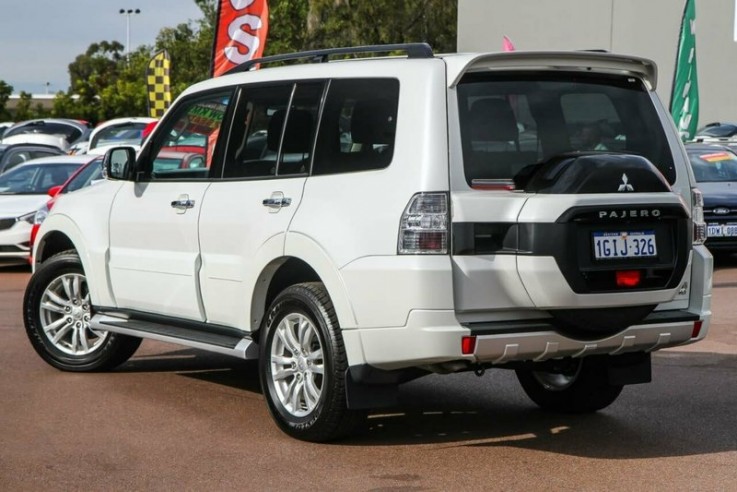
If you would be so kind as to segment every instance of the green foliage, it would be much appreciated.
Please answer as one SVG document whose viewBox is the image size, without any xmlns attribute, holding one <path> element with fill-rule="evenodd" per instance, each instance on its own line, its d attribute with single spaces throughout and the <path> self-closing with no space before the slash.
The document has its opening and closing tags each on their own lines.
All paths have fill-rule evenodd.
<svg viewBox="0 0 737 492">
<path fill-rule="evenodd" d="M 0 79 L 0 121 L 10 120 L 11 116 L 9 112 L 6 107 L 9 98 L 13 91 L 13 87 L 8 84 L 4 81 Z"/>
<path fill-rule="evenodd" d="M 153 46 L 142 46 L 126 57 L 123 45 L 115 41 L 102 41 L 91 45 L 69 65 L 70 89 L 67 93 L 57 93 L 51 114 L 55 116 L 84 119 L 94 123 L 116 117 L 147 114 L 146 66 L 151 57 L 160 50 L 166 49 L 172 61 L 170 76 L 173 99 L 191 84 L 210 77 L 217 6 L 217 0 L 194 0 L 202 12 L 203 18 L 161 29 Z M 436 52 L 453 52 L 456 48 L 457 0 L 269 0 L 269 30 L 265 51 L 268 55 L 326 47 L 426 41 L 431 44 Z M 0 116 L 3 110 L 3 84 L 0 80 Z M 28 102 L 22 109 L 29 115 L 33 112 Z"/>
<path fill-rule="evenodd" d="M 22 90 L 19 95 L 19 100 L 15 112 L 15 119 L 19 121 L 27 120 L 33 118 L 32 101 L 32 95 Z"/>
</svg>

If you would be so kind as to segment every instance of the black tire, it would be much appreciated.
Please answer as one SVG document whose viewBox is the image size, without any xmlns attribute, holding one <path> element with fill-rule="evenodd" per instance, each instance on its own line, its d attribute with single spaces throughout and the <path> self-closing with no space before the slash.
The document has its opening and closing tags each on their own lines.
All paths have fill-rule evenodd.
<svg viewBox="0 0 737 492">
<path fill-rule="evenodd" d="M 84 272 L 79 256 L 73 251 L 65 251 L 50 258 L 37 268 L 30 280 L 25 292 L 23 309 L 24 321 L 27 335 L 35 351 L 50 365 L 64 371 L 82 372 L 103 371 L 114 368 L 129 359 L 141 343 L 142 339 L 103 331 L 90 330 L 89 321 L 93 314 Z"/>
<path fill-rule="evenodd" d="M 553 412 L 566 413 L 590 413 L 603 409 L 615 401 L 623 389 L 623 385 L 615 385 L 609 384 L 606 363 L 594 358 L 585 358 L 564 361 L 552 371 L 536 371 L 532 369 L 517 369 L 516 374 L 522 387 L 531 400 L 544 410 Z"/>
<path fill-rule="evenodd" d="M 312 282 L 294 285 L 287 288 L 278 295 L 271 305 L 260 338 L 259 370 L 262 389 L 272 416 L 280 428 L 287 434 L 298 439 L 313 442 L 323 442 L 337 439 L 351 433 L 365 418 L 365 412 L 347 409 L 345 375 L 348 366 L 341 333 L 332 303 L 322 283 Z"/>
</svg>

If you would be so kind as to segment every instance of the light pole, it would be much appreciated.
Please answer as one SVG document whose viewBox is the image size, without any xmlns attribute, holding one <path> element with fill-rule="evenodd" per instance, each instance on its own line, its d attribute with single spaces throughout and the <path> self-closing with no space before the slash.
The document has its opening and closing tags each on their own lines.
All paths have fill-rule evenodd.
<svg viewBox="0 0 737 492">
<path fill-rule="evenodd" d="M 130 52 L 130 19 L 131 15 L 136 14 L 140 14 L 142 10 L 138 9 L 120 9 L 119 13 L 126 16 L 126 56 L 129 56 Z"/>
</svg>

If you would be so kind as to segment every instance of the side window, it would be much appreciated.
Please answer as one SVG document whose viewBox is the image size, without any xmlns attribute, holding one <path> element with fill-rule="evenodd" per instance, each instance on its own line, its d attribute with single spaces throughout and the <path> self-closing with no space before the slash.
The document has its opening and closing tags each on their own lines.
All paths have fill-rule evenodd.
<svg viewBox="0 0 737 492">
<path fill-rule="evenodd" d="M 317 120 L 320 100 L 323 90 L 323 83 L 312 83 L 287 84 L 274 86 L 244 87 L 240 99 L 234 118 L 230 141 L 226 154 L 223 177 L 228 178 L 244 178 L 282 176 L 307 173 L 310 161 L 314 131 Z"/>
<path fill-rule="evenodd" d="M 312 175 L 320 175 L 386 168 L 390 163 L 393 156 L 396 128 L 399 93 L 399 82 L 395 79 L 339 79 L 331 81 L 321 121 Z"/>
<path fill-rule="evenodd" d="M 151 158 L 150 176 L 152 180 L 177 179 L 200 179 L 209 178 L 217 141 L 230 98 L 231 91 L 223 93 L 216 93 L 182 103 L 171 119 L 167 118 L 157 136 L 150 154 Z"/>
</svg>

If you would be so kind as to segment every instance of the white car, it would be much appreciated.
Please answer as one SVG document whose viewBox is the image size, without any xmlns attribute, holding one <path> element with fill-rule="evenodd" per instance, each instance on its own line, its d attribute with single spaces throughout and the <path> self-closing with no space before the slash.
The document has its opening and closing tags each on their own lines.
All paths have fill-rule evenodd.
<svg viewBox="0 0 737 492">
<path fill-rule="evenodd" d="M 84 164 L 94 158 L 94 156 L 71 156 L 61 155 L 30 160 L 0 175 L 0 263 L 27 263 L 30 253 L 30 235 L 36 211 L 50 199 L 48 192 L 50 188 L 61 185 Z"/>
<path fill-rule="evenodd" d="M 625 385 L 649 382 L 653 350 L 696 342 L 706 335 L 710 320 L 712 257 L 704 246 L 703 204 L 673 122 L 655 93 L 657 68 L 650 60 L 595 52 L 514 52 L 435 55 L 425 43 L 321 50 L 246 62 L 230 74 L 193 85 L 177 99 L 141 149 L 113 148 L 103 162 L 109 181 L 76 192 L 57 203 L 39 230 L 24 311 L 27 334 L 37 353 L 52 366 L 69 371 L 99 371 L 120 365 L 133 354 L 144 337 L 258 361 L 264 397 L 276 424 L 291 436 L 312 441 L 336 439 L 360 424 L 367 409 L 394 404 L 400 383 L 427 374 L 512 369 L 531 400 L 546 410 L 580 413 L 601 410 L 615 401 Z M 581 129 L 595 125 L 607 150 L 584 150 Z M 406 52 L 407 56 L 328 60 L 367 52 Z M 168 159 L 172 152 L 199 155 L 196 167 Z M 308 63 L 272 66 L 287 59 Z"/>
<path fill-rule="evenodd" d="M 73 153 L 77 154 L 86 153 L 101 155 L 114 146 L 128 145 L 140 149 L 143 139 L 143 131 L 149 124 L 157 121 L 157 118 L 143 117 L 125 117 L 109 120 L 99 124 L 92 132 L 88 141 L 80 145 L 73 149 Z"/>
</svg>

